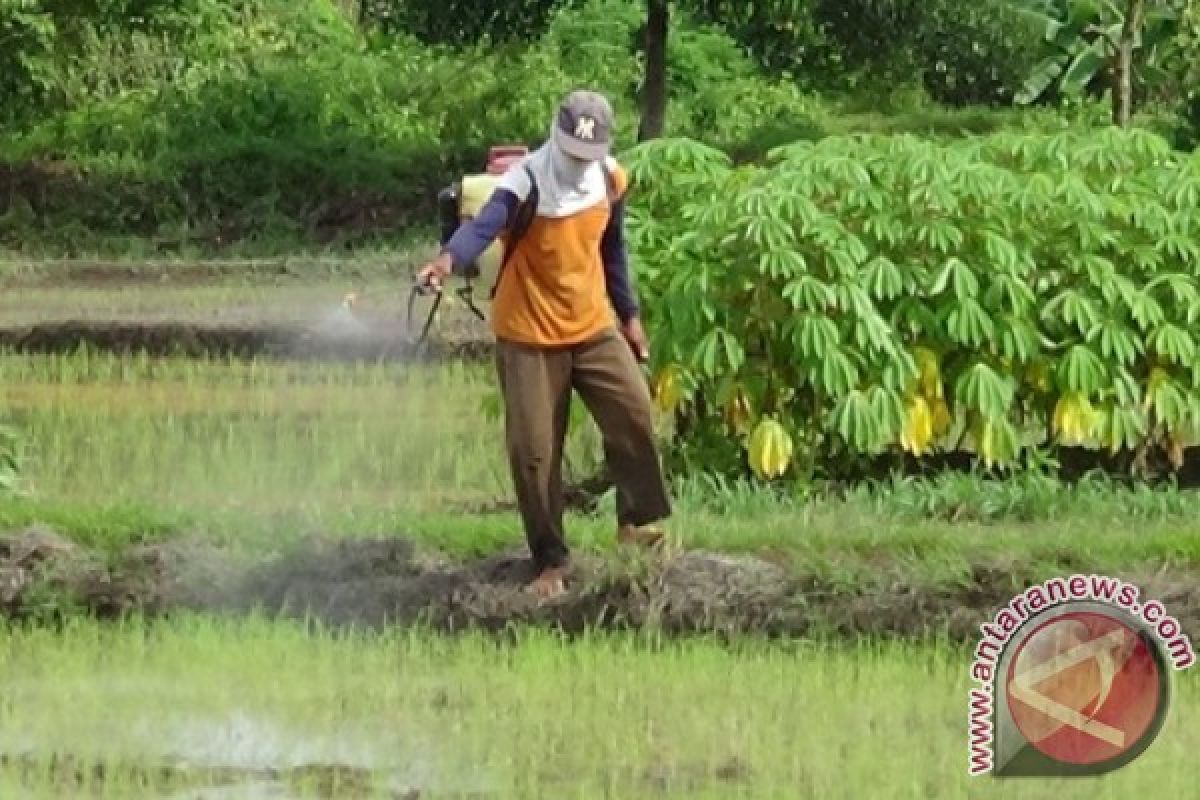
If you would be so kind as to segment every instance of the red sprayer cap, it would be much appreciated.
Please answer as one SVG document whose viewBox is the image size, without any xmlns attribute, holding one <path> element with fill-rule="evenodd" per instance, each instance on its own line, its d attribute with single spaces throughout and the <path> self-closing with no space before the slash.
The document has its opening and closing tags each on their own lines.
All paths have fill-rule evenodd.
<svg viewBox="0 0 1200 800">
<path fill-rule="evenodd" d="M 489 147 L 487 173 L 494 175 L 504 174 L 510 166 L 528 154 L 528 148 L 522 145 L 506 145 Z"/>
</svg>

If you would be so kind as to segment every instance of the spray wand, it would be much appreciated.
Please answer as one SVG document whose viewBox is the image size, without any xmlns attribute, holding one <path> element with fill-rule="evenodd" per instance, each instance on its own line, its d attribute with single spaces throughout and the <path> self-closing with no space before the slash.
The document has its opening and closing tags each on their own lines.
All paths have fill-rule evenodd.
<svg viewBox="0 0 1200 800">
<path fill-rule="evenodd" d="M 444 294 L 442 287 L 427 280 L 423 280 L 417 277 L 407 289 L 400 287 L 382 289 L 370 292 L 365 296 L 393 295 L 404 291 L 408 292 L 406 323 L 409 339 L 419 344 L 426 339 L 442 301 Z M 433 302 L 422 326 L 420 336 L 414 336 L 414 322 L 417 298 L 433 296 Z M 486 322 L 486 315 L 477 305 L 474 300 L 471 286 L 469 282 L 455 292 L 464 303 L 480 321 Z M 365 294 L 352 292 L 346 294 L 343 299 L 343 307 L 352 309 Z"/>
</svg>

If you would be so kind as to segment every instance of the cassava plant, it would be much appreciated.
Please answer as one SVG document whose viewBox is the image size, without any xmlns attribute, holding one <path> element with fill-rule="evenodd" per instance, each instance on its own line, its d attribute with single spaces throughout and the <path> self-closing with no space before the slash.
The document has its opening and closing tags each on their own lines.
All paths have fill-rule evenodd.
<svg viewBox="0 0 1200 800">
<path fill-rule="evenodd" d="M 1027 448 L 1051 441 L 1126 454 L 1160 444 L 1177 465 L 1200 420 L 1200 358 L 1192 331 L 1200 312 L 1200 251 L 1193 239 L 1200 220 L 1200 159 L 1180 156 L 1153 133 L 1112 129 L 1094 133 L 1008 134 L 944 145 L 907 137 L 834 138 L 779 148 L 765 166 L 732 167 L 717 152 L 686 141 L 662 141 L 629 155 L 637 187 L 632 236 L 656 348 L 653 365 L 659 404 L 680 422 L 677 449 L 688 465 L 719 469 L 750 467 L 762 478 L 774 478 L 819 463 L 837 471 L 861 471 L 874 456 L 968 449 L 988 466 L 1013 465 Z"/>
</svg>

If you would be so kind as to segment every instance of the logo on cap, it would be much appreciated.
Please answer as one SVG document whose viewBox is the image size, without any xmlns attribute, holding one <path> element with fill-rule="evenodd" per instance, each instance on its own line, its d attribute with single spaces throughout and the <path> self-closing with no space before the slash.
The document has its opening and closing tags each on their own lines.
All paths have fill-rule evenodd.
<svg viewBox="0 0 1200 800">
<path fill-rule="evenodd" d="M 588 140 L 594 140 L 596 120 L 594 118 L 583 116 L 578 119 L 575 129 L 574 135 L 578 138 Z"/>
</svg>

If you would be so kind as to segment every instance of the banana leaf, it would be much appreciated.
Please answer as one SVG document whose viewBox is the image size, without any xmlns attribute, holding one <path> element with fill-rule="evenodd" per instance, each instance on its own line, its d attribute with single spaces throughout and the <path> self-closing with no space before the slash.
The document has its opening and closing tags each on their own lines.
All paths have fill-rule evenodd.
<svg viewBox="0 0 1200 800">
<path fill-rule="evenodd" d="M 1064 72 L 1065 57 L 1061 54 L 1046 58 L 1039 64 L 1014 97 L 1015 102 L 1021 105 L 1026 105 L 1035 102 L 1045 94 Z"/>
<path fill-rule="evenodd" d="M 1041 30 L 1045 41 L 1050 42 L 1055 42 L 1064 26 L 1063 19 L 1064 13 L 1061 4 L 1042 0 L 1026 0 L 1026 2 L 1014 6 L 1015 15 L 1033 28 Z"/>
<path fill-rule="evenodd" d="M 1078 53 L 1064 72 L 1060 86 L 1065 94 L 1075 96 L 1083 93 L 1109 61 L 1111 56 L 1110 45 L 1102 38 L 1098 38 Z"/>
</svg>

